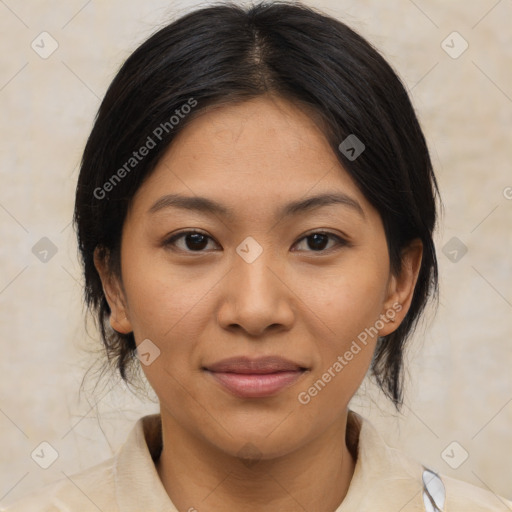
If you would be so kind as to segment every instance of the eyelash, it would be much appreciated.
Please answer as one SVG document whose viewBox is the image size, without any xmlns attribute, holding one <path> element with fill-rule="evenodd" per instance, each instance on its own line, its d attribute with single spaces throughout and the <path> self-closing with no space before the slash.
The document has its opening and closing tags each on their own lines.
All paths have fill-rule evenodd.
<svg viewBox="0 0 512 512">
<path fill-rule="evenodd" d="M 352 246 L 349 242 L 340 236 L 330 232 L 322 231 L 314 231 L 300 238 L 296 243 L 300 242 L 314 235 L 324 235 L 336 241 L 336 245 L 330 248 L 317 251 L 310 250 L 309 252 L 321 254 L 329 253 L 337 247 L 341 247 Z M 172 236 L 164 241 L 163 244 L 166 247 L 170 247 L 174 250 L 176 241 L 190 234 L 197 234 L 201 235 L 213 241 L 213 238 L 203 232 L 196 230 L 189 230 L 180 232 Z M 176 249 L 186 253 L 192 253 L 201 254 L 209 251 L 200 250 L 198 251 L 194 251 L 186 249 Z"/>
</svg>

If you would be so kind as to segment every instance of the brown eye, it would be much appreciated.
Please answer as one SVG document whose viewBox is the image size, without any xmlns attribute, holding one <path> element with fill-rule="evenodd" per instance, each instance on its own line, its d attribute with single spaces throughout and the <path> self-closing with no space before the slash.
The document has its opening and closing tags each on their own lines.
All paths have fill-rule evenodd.
<svg viewBox="0 0 512 512">
<path fill-rule="evenodd" d="M 207 245 L 208 241 L 206 236 L 202 234 L 198 233 L 192 233 L 190 234 L 186 234 L 184 240 L 186 245 L 188 249 L 193 250 L 200 250 L 204 249 Z"/>
<path fill-rule="evenodd" d="M 306 241 L 307 250 L 305 249 L 308 253 L 309 251 L 318 252 L 329 252 L 329 250 L 334 248 L 337 246 L 344 246 L 349 244 L 345 240 L 338 236 L 331 233 L 323 232 L 316 232 L 308 235 L 302 238 L 299 242 Z M 329 247 L 327 247 L 330 240 L 334 240 L 335 243 Z"/>
<path fill-rule="evenodd" d="M 320 250 L 324 250 L 329 241 L 330 236 L 321 233 L 317 233 L 307 237 L 308 243 L 308 247 L 315 251 Z"/>
<path fill-rule="evenodd" d="M 174 235 L 165 241 L 164 245 L 178 248 L 180 250 L 187 252 L 207 252 L 203 250 L 207 247 L 209 241 L 212 240 L 209 236 L 203 233 L 195 231 L 186 231 Z M 176 243 L 180 240 L 181 244 Z"/>
</svg>

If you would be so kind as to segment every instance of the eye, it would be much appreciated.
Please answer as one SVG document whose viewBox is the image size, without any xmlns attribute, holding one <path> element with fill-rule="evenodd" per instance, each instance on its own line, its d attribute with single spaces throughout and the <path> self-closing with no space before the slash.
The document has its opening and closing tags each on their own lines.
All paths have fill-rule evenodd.
<svg viewBox="0 0 512 512">
<path fill-rule="evenodd" d="M 208 246 L 209 241 L 214 241 L 209 235 L 199 231 L 183 231 L 172 236 L 164 242 L 165 246 L 175 247 L 184 252 L 194 252 L 198 253 L 207 251 L 203 250 Z M 312 252 L 328 252 L 337 246 L 349 246 L 348 242 L 339 236 L 328 232 L 319 231 L 311 233 L 306 236 L 301 238 L 295 245 L 300 245 L 300 242 L 307 241 L 307 245 Z M 330 241 L 334 241 L 334 245 L 327 247 Z"/>
<path fill-rule="evenodd" d="M 213 239 L 204 233 L 197 231 L 185 231 L 176 234 L 169 238 L 164 243 L 165 246 L 172 246 L 186 252 L 207 252 L 203 250 L 208 245 L 208 241 Z M 183 240 L 180 246 L 177 242 Z"/>
<path fill-rule="evenodd" d="M 305 240 L 308 247 L 314 252 L 328 252 L 337 246 L 347 246 L 350 244 L 348 242 L 339 236 L 328 232 L 319 231 L 317 232 L 311 233 L 299 240 L 300 243 L 303 240 Z M 333 240 L 336 242 L 328 248 L 325 247 L 329 244 L 329 240 Z"/>
</svg>

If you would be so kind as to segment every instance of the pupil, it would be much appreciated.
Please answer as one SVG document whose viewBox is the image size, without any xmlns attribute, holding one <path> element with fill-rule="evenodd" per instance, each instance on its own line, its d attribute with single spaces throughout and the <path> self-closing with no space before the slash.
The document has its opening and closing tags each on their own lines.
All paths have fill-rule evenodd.
<svg viewBox="0 0 512 512">
<path fill-rule="evenodd" d="M 328 238 L 326 235 L 322 234 L 315 234 L 308 237 L 311 243 L 311 239 L 314 242 L 309 244 L 309 247 L 314 250 L 322 250 L 326 245 L 327 240 L 328 242 Z"/>
<path fill-rule="evenodd" d="M 199 250 L 204 248 L 207 244 L 206 237 L 203 235 L 199 233 L 194 233 L 196 234 L 191 234 L 187 235 L 186 240 L 186 244 L 188 249 L 194 250 Z"/>
</svg>

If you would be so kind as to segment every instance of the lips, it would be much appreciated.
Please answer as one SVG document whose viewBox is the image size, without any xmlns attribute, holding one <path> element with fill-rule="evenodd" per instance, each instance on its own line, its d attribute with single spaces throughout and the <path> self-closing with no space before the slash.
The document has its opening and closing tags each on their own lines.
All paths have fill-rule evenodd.
<svg viewBox="0 0 512 512">
<path fill-rule="evenodd" d="M 255 359 L 245 357 L 237 357 L 227 359 L 208 365 L 203 368 L 215 381 L 232 394 L 241 398 L 262 398 L 274 395 L 297 382 L 307 370 L 307 368 L 295 362 L 276 356 L 269 356 Z"/>
</svg>

